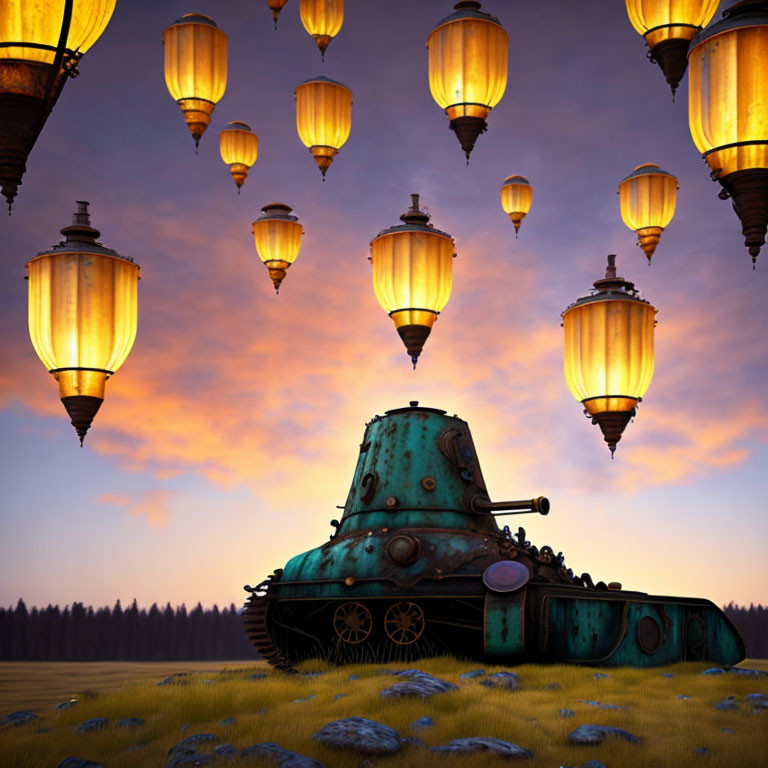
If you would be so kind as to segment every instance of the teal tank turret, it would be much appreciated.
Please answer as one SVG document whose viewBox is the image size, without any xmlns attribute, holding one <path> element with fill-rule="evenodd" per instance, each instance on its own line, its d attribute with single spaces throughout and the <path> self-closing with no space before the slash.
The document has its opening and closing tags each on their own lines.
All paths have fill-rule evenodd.
<svg viewBox="0 0 768 768">
<path fill-rule="evenodd" d="M 303 659 L 318 657 L 337 663 L 405 660 L 444 654 L 508 663 L 545 662 L 647 667 L 687 660 L 705 660 L 730 666 L 745 658 L 743 641 L 724 613 L 708 600 L 657 596 L 622 589 L 618 583 L 594 582 L 588 573 L 576 575 L 550 546 L 536 547 L 526 540 L 525 529 L 500 525 L 497 518 L 528 513 L 548 514 L 550 504 L 544 496 L 520 501 L 492 502 L 488 495 L 468 424 L 461 419 L 413 402 L 408 407 L 391 410 L 367 423 L 342 519 L 330 521 L 334 531 L 327 543 L 296 556 L 256 587 L 245 587 L 250 594 L 243 613 L 246 630 L 260 654 L 278 668 L 289 670 Z"/>
</svg>

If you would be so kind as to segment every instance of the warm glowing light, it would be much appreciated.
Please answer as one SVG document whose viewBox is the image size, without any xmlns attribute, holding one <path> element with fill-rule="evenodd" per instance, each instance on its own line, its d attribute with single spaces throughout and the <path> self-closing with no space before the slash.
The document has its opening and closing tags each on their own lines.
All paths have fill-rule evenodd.
<svg viewBox="0 0 768 768">
<path fill-rule="evenodd" d="M 654 372 L 654 334 L 656 309 L 648 302 L 640 298 L 634 284 L 616 276 L 615 256 L 609 256 L 605 279 L 595 281 L 592 295 L 580 298 L 562 313 L 565 338 L 564 367 L 566 382 L 572 394 L 584 407 L 593 424 L 598 424 L 613 455 L 617 442 L 647 390 Z"/>
<path fill-rule="evenodd" d="M 754 262 L 765 239 L 768 222 L 768 10 L 765 2 L 745 0 L 723 11 L 723 19 L 700 34 L 691 44 L 689 56 L 689 125 L 693 141 L 711 169 L 712 175 L 725 188 L 719 196 L 732 198 L 734 208 L 741 221 L 746 244 Z"/>
<path fill-rule="evenodd" d="M 220 151 L 223 162 L 229 165 L 232 177 L 238 189 L 238 194 L 247 177 L 249 169 L 256 161 L 258 154 L 258 137 L 251 132 L 251 128 L 245 122 L 233 121 L 219 134 L 220 140 Z"/>
<path fill-rule="evenodd" d="M 657 164 L 647 163 L 636 167 L 633 172 L 623 179 L 618 188 L 621 215 L 625 225 L 638 234 L 638 244 L 644 252 L 649 262 L 659 242 L 662 232 L 671 221 L 674 215 L 676 202 L 677 180 L 673 175 L 663 170 Z"/>
<path fill-rule="evenodd" d="M 344 12 L 344 0 L 300 0 L 300 17 L 306 31 L 314 38 L 323 58 L 326 49 L 332 40 L 339 32 L 343 24 Z"/>
<path fill-rule="evenodd" d="M 348 87 L 327 77 L 321 76 L 307 80 L 295 89 L 297 129 L 300 139 L 313 155 L 324 179 L 328 168 L 339 150 L 349 138 L 351 127 L 352 93 Z"/>
<path fill-rule="evenodd" d="M 720 0 L 626 0 L 626 6 L 629 19 L 636 31 L 645 38 L 651 60 L 659 64 L 674 94 L 676 89 L 686 70 L 686 59 L 689 42 L 709 23 L 717 9 Z"/>
<path fill-rule="evenodd" d="M 479 134 L 487 129 L 486 119 L 491 109 L 499 103 L 505 92 L 507 81 L 508 35 L 496 18 L 479 10 L 482 4 L 473 0 L 465 0 L 454 5 L 455 12 L 440 21 L 427 40 L 429 64 L 429 85 L 433 98 L 448 116 L 451 129 L 456 133 L 469 163 L 469 157 Z"/>
<path fill-rule="evenodd" d="M 278 18 L 282 9 L 286 4 L 288 0 L 268 0 L 268 5 L 272 13 L 275 29 L 277 29 Z"/>
<path fill-rule="evenodd" d="M 133 346 L 137 329 L 137 287 L 139 268 L 133 261 L 97 243 L 100 232 L 91 227 L 87 202 L 79 201 L 73 224 L 60 230 L 67 240 L 29 260 L 26 266 L 29 285 L 29 330 L 32 343 L 40 359 L 58 381 L 60 397 L 82 442 L 104 398 L 106 380 L 120 368 Z"/>
<path fill-rule="evenodd" d="M 296 216 L 291 214 L 291 207 L 281 203 L 272 203 L 262 208 L 262 215 L 254 222 L 252 227 L 257 253 L 266 266 L 277 294 L 288 269 L 298 256 L 304 231 Z"/>
<path fill-rule="evenodd" d="M 179 18 L 163 32 L 165 55 L 165 81 L 171 95 L 178 104 L 197 146 L 210 121 L 211 116 L 216 104 L 224 95 L 227 78 L 227 54 L 228 38 L 212 19 L 202 14 L 192 13 Z"/>
<path fill-rule="evenodd" d="M 532 198 L 532 188 L 528 180 L 524 176 L 514 175 L 506 178 L 501 188 L 501 203 L 504 210 L 509 216 L 514 226 L 516 238 L 523 219 L 530 209 Z"/>
<path fill-rule="evenodd" d="M 419 210 L 419 195 L 413 194 L 411 208 L 399 218 L 404 223 L 382 230 L 371 243 L 371 261 L 373 268 L 373 287 L 380 304 L 391 317 L 415 367 L 423 346 L 440 311 L 445 307 L 451 292 L 454 242 L 451 236 L 434 228 L 429 222 L 429 215 Z"/>
</svg>

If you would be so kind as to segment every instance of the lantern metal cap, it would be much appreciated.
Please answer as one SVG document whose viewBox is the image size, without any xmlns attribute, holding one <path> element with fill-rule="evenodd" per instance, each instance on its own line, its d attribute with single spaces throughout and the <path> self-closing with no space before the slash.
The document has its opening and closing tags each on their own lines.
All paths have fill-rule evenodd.
<svg viewBox="0 0 768 768">
<path fill-rule="evenodd" d="M 446 410 L 429 407 L 419 406 L 419 401 L 409 401 L 409 406 L 391 409 L 385 411 L 385 415 L 388 415 L 411 412 L 418 412 L 435 413 L 441 415 L 447 414 Z"/>
<path fill-rule="evenodd" d="M 231 130 L 244 130 L 249 132 L 253 132 L 250 126 L 244 122 L 240 121 L 230 121 L 227 125 L 222 131 Z"/>
<path fill-rule="evenodd" d="M 195 23 L 202 24 L 218 28 L 217 25 L 213 19 L 206 15 L 198 13 L 189 13 L 175 20 L 170 26 L 189 23 Z"/>
<path fill-rule="evenodd" d="M 96 241 L 101 232 L 91 226 L 88 201 L 77 201 L 77 210 L 74 215 L 72 224 L 61 229 L 61 233 L 66 239 L 53 246 L 49 250 L 38 253 L 34 258 L 47 255 L 51 253 L 70 252 L 91 253 L 105 255 L 135 264 L 132 258 L 119 254 L 114 250 L 105 247 Z"/>
<path fill-rule="evenodd" d="M 646 163 L 638 166 L 621 181 L 626 181 L 630 179 L 646 175 L 665 175 L 674 178 L 674 175 L 660 168 L 659 164 L 651 163 Z"/>
<path fill-rule="evenodd" d="M 453 240 L 452 236 L 445 232 L 435 229 L 433 225 L 428 223 L 430 218 L 429 214 L 419 209 L 419 194 L 411 193 L 411 206 L 400 218 L 403 224 L 390 227 L 379 232 L 374 240 L 382 236 L 398 232 L 413 231 L 424 231 L 439 235 L 447 238 Z"/>
<path fill-rule="evenodd" d="M 706 40 L 732 29 L 754 26 L 768 25 L 768 0 L 741 0 L 723 11 L 721 20 L 711 25 L 696 36 L 691 42 L 688 49 L 688 57 L 691 51 Z"/>
<path fill-rule="evenodd" d="M 530 186 L 530 182 L 527 178 L 520 175 L 512 175 L 504 178 L 503 186 L 514 184 L 524 184 Z"/>
<path fill-rule="evenodd" d="M 323 75 L 319 75 L 321 76 L 312 77 L 304 81 L 297 86 L 297 88 L 303 85 L 312 83 L 317 82 L 327 83 L 337 85 L 346 89 L 351 92 L 351 89 L 346 84 Z"/>
<path fill-rule="evenodd" d="M 634 301 L 650 305 L 650 302 L 642 298 L 632 282 L 626 280 L 622 277 L 617 275 L 615 263 L 616 256 L 612 254 L 607 256 L 608 260 L 605 277 L 594 281 L 591 294 L 580 298 L 567 307 L 561 315 L 561 317 L 574 307 L 593 302 L 611 300 L 619 300 Z"/>
<path fill-rule="evenodd" d="M 277 219 L 291 221 L 298 221 L 298 217 L 291 214 L 292 208 L 285 204 L 278 202 L 273 202 L 261 208 L 262 214 L 258 220 Z"/>
<path fill-rule="evenodd" d="M 436 28 L 450 22 L 468 18 L 477 19 L 494 23 L 501 26 L 499 19 L 493 15 L 480 11 L 481 3 L 476 0 L 463 0 L 455 4 L 453 13 L 440 20 L 436 26 Z"/>
</svg>

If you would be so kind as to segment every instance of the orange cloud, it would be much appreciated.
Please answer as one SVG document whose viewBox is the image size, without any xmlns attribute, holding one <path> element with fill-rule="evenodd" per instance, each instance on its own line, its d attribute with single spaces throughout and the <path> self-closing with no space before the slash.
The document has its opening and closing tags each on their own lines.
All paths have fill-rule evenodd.
<svg viewBox="0 0 768 768">
<path fill-rule="evenodd" d="M 164 527 L 168 524 L 170 502 L 179 494 L 178 490 L 156 489 L 145 492 L 136 502 L 127 494 L 113 493 L 100 494 L 94 502 L 101 505 L 112 505 L 126 508 L 131 516 L 144 517 L 149 527 Z"/>
</svg>

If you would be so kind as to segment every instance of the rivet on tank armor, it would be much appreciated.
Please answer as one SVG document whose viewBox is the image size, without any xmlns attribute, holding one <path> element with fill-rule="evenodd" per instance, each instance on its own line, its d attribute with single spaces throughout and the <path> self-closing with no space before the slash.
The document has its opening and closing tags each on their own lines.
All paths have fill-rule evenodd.
<svg viewBox="0 0 768 768">
<path fill-rule="evenodd" d="M 355 578 L 351 576 L 347 576 L 344 581 L 345 585 L 349 587 L 353 586 L 355 583 Z"/>
<path fill-rule="evenodd" d="M 397 498 L 393 496 L 389 496 L 385 501 L 385 505 L 387 509 L 392 509 L 396 507 L 398 503 Z"/>
<path fill-rule="evenodd" d="M 423 477 L 422 484 L 423 488 L 428 491 L 434 491 L 437 485 L 437 482 L 435 478 L 430 476 Z"/>
</svg>

